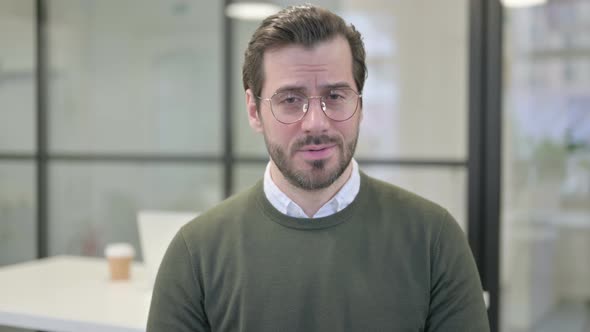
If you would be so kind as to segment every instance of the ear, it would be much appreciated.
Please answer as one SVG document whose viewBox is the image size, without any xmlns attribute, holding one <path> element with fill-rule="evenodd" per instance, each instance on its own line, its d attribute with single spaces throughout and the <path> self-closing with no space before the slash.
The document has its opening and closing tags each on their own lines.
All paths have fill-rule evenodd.
<svg viewBox="0 0 590 332">
<path fill-rule="evenodd" d="M 358 106 L 360 107 L 359 112 L 360 110 L 360 116 L 359 123 L 362 122 L 364 115 L 363 109 L 362 106 Z"/>
<path fill-rule="evenodd" d="M 249 123 L 251 127 L 255 131 L 259 133 L 263 131 L 262 121 L 258 112 L 256 102 L 256 98 L 253 93 L 251 89 L 246 89 L 246 103 L 248 115 Z"/>
</svg>

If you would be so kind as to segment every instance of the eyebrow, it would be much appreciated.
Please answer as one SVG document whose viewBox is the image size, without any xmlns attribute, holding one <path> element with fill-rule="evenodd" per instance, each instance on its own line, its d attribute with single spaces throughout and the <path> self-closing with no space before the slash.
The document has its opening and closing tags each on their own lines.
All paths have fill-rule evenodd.
<svg viewBox="0 0 590 332">
<path fill-rule="evenodd" d="M 321 85 L 319 86 L 320 90 L 328 90 L 342 88 L 352 88 L 349 83 L 342 81 L 343 82 L 338 82 L 327 84 Z M 291 91 L 304 92 L 307 90 L 304 86 L 300 85 L 287 85 L 281 87 L 274 92 L 274 93 L 278 93 L 287 91 Z"/>
</svg>

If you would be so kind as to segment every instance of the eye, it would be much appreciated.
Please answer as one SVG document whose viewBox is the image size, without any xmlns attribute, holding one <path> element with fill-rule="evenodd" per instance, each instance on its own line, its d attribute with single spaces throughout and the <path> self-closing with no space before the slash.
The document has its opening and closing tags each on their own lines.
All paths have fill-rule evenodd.
<svg viewBox="0 0 590 332">
<path fill-rule="evenodd" d="M 292 97 L 287 97 L 282 100 L 282 103 L 291 104 L 296 103 L 298 99 L 296 97 L 290 96 Z"/>
<path fill-rule="evenodd" d="M 338 90 L 333 90 L 325 97 L 327 101 L 334 101 L 338 102 L 339 101 L 343 101 L 347 99 L 346 93 L 344 91 Z"/>
<path fill-rule="evenodd" d="M 296 93 L 292 93 L 291 92 L 287 93 L 283 93 L 276 95 L 274 99 L 276 99 L 279 104 L 283 104 L 288 105 L 298 104 L 302 103 L 305 98 L 301 95 Z"/>
</svg>

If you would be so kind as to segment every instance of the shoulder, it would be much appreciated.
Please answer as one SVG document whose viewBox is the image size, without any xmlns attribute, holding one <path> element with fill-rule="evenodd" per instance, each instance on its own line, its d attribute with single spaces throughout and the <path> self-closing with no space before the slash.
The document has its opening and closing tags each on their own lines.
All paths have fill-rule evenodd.
<svg viewBox="0 0 590 332">
<path fill-rule="evenodd" d="M 379 215 L 381 219 L 394 224 L 396 229 L 401 229 L 408 232 L 426 235 L 433 240 L 438 237 L 441 231 L 446 228 L 460 229 L 459 225 L 446 209 L 436 203 L 417 194 L 392 184 L 376 179 L 362 173 L 361 181 L 366 181 L 366 191 L 369 208 Z"/>
<path fill-rule="evenodd" d="M 369 199 L 379 205 L 381 209 L 394 211 L 398 214 L 402 214 L 408 216 L 427 218 L 447 217 L 448 213 L 447 210 L 438 204 L 415 193 L 387 182 L 371 177 L 361 172 L 362 176 L 361 181 L 366 181 L 367 185 L 367 192 Z"/>
</svg>

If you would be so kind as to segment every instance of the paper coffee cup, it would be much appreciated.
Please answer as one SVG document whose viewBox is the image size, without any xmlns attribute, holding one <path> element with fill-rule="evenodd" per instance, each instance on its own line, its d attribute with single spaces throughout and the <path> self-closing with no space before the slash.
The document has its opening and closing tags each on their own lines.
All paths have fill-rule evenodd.
<svg viewBox="0 0 590 332">
<path fill-rule="evenodd" d="M 126 243 L 114 243 L 112 244 L 108 244 L 105 249 L 105 255 L 108 261 L 109 265 L 111 280 L 127 280 L 130 278 L 130 274 L 131 264 L 135 254 L 134 248 L 130 244 Z"/>
</svg>

